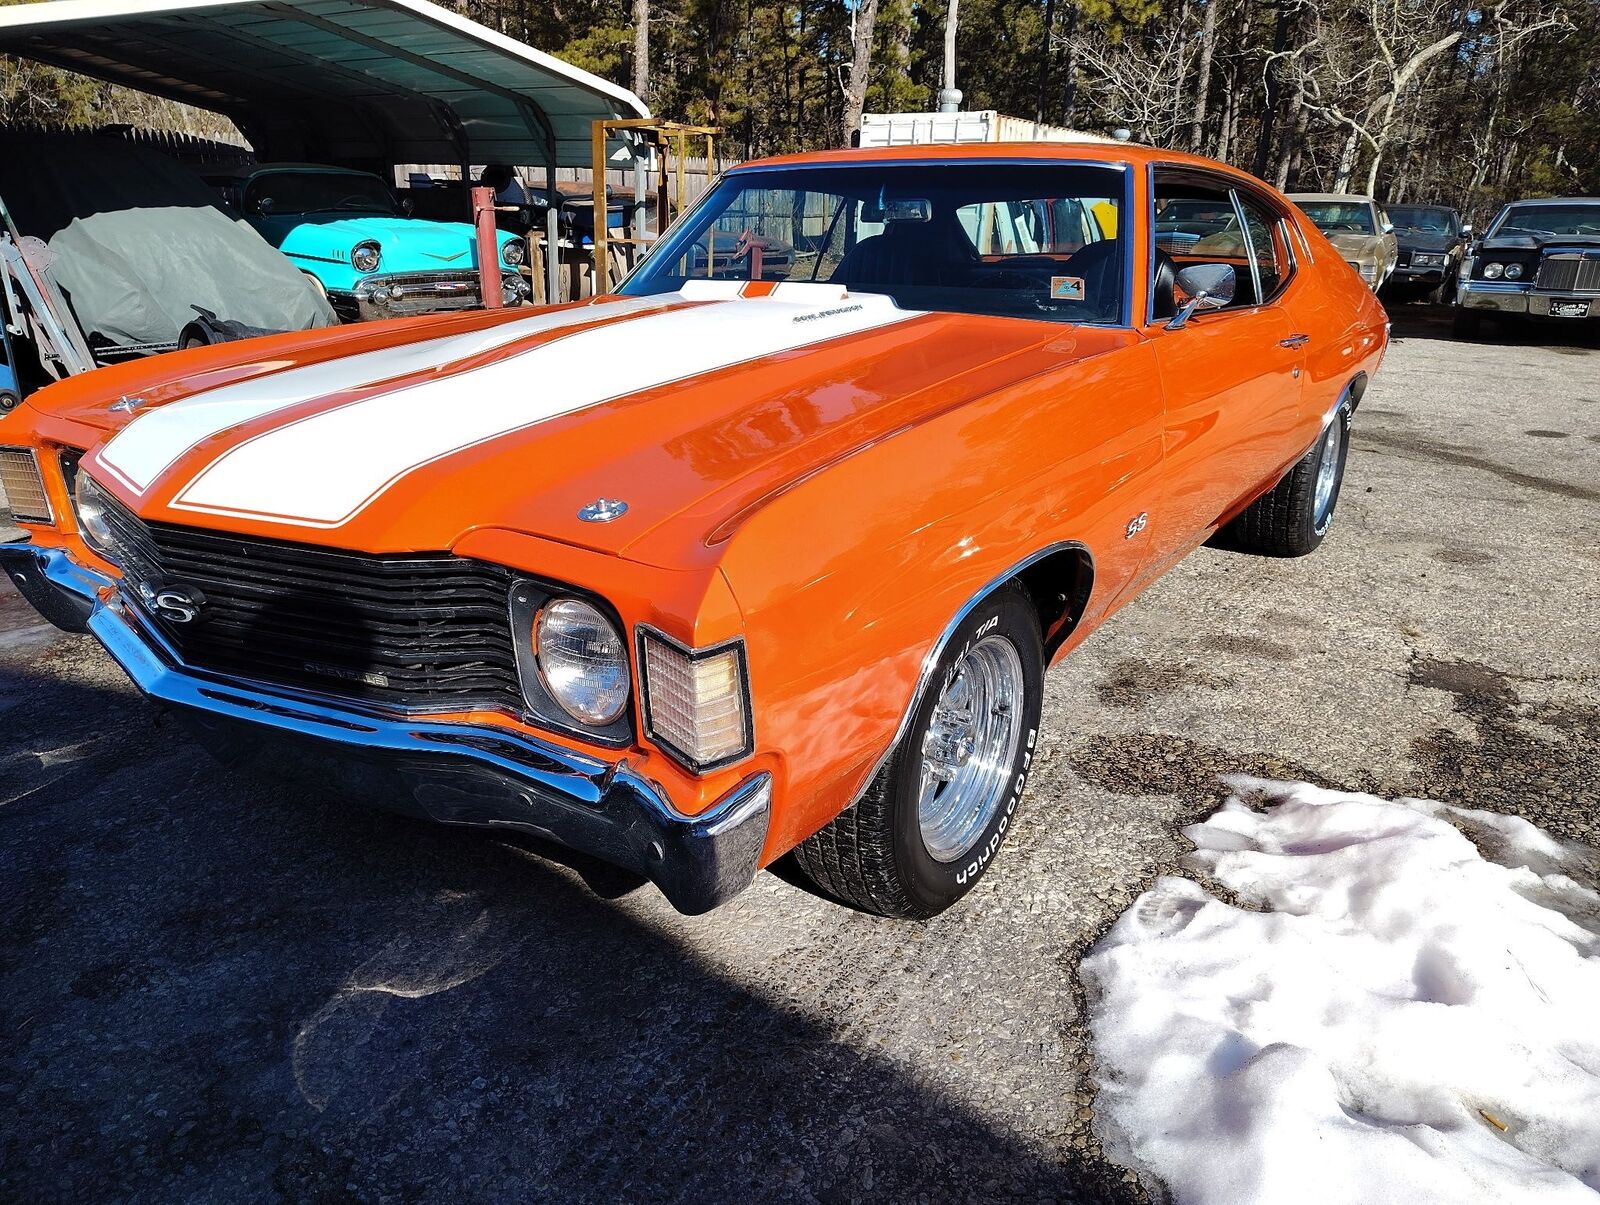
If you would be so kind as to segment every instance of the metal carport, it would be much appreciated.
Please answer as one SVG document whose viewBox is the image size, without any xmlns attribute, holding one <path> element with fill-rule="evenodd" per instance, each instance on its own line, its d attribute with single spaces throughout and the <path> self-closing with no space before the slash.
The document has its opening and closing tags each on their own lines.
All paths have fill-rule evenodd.
<svg viewBox="0 0 1600 1205">
<path fill-rule="evenodd" d="M 582 167 L 591 163 L 593 120 L 649 116 L 643 102 L 626 90 L 424 0 L 52 0 L 0 8 L 0 50 L 224 114 L 240 128 L 263 161 L 314 161 L 381 170 L 408 163 L 481 163 Z M 549 207 L 549 246 L 555 243 L 556 208 Z M 554 297 L 554 255 L 545 256 L 551 292 Z M 554 170 L 546 173 L 554 200 Z"/>
</svg>

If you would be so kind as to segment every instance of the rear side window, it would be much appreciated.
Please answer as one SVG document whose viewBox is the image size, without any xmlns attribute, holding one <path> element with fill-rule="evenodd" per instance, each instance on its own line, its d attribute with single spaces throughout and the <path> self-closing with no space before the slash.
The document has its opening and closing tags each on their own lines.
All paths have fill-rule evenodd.
<svg viewBox="0 0 1600 1205">
<path fill-rule="evenodd" d="M 1277 294 L 1288 277 L 1291 267 L 1282 219 L 1273 214 L 1248 195 L 1240 194 L 1239 199 L 1251 247 L 1251 255 L 1257 273 L 1259 296 L 1264 300 L 1271 300 Z"/>
</svg>

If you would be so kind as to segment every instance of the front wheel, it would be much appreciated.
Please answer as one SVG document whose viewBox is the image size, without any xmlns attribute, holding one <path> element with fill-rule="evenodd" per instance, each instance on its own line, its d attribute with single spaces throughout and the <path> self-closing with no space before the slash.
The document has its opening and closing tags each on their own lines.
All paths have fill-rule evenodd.
<svg viewBox="0 0 1600 1205">
<path fill-rule="evenodd" d="M 970 891 L 988 867 L 1013 821 L 1031 766 L 1041 712 L 1044 659 L 1039 619 L 1028 594 L 1013 584 L 983 599 L 959 624 L 922 687 L 906 734 L 859 801 L 794 850 L 796 866 L 822 891 L 862 910 L 886 916 L 928 918 L 940 913 Z"/>
</svg>

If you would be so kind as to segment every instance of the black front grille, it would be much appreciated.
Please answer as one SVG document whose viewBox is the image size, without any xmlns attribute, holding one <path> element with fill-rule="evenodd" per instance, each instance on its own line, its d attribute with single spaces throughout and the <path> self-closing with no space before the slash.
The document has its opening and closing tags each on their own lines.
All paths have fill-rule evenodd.
<svg viewBox="0 0 1600 1205">
<path fill-rule="evenodd" d="M 365 555 L 148 522 L 114 506 L 108 516 L 125 556 L 125 589 L 189 666 L 411 711 L 523 710 L 512 639 L 508 601 L 511 570 L 446 554 Z M 164 617 L 143 595 L 175 587 L 202 595 L 196 618 L 183 624 Z"/>
</svg>

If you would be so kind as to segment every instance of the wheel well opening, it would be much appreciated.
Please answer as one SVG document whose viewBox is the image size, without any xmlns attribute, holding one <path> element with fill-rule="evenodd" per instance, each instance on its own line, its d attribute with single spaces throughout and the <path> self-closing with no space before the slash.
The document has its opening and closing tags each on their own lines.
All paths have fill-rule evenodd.
<svg viewBox="0 0 1600 1205">
<path fill-rule="evenodd" d="M 1032 600 L 1039 617 L 1047 661 L 1069 636 L 1083 615 L 1092 589 L 1094 571 L 1092 559 L 1088 551 L 1081 547 L 1069 547 L 1050 554 L 1021 571 L 1016 578 Z"/>
<path fill-rule="evenodd" d="M 1369 380 L 1365 372 L 1360 372 L 1354 377 L 1347 390 L 1352 412 L 1357 408 L 1367 387 Z"/>
</svg>

